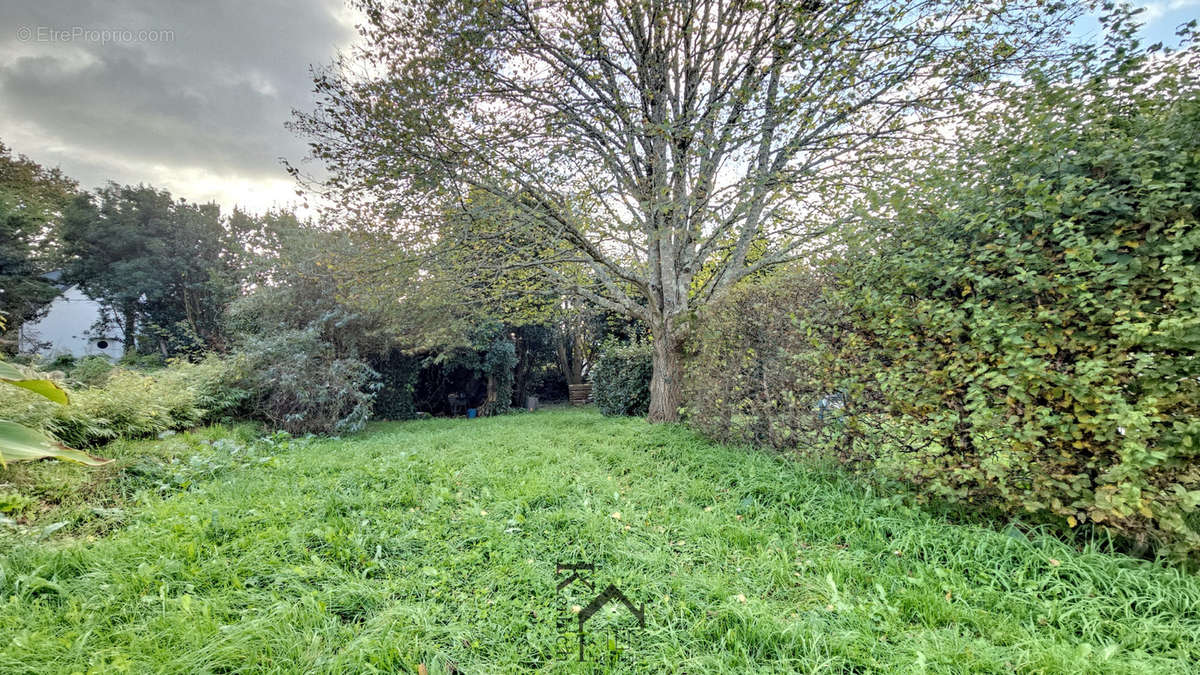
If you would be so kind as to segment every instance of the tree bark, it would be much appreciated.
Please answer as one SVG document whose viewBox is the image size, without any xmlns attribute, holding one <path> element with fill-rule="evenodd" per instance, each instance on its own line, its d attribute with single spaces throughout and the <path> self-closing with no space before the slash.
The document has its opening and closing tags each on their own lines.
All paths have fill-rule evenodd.
<svg viewBox="0 0 1200 675">
<path fill-rule="evenodd" d="M 665 323 L 652 330 L 653 342 L 653 351 L 652 362 L 653 370 L 650 388 L 650 401 L 648 419 L 652 422 L 675 422 L 680 420 L 679 409 L 683 403 L 682 380 L 682 352 L 683 342 L 680 336 Z"/>
<path fill-rule="evenodd" d="M 126 306 L 123 311 L 123 324 L 122 328 L 124 333 L 123 337 L 124 347 L 125 354 L 134 354 L 136 351 L 136 316 L 132 307 Z"/>
<path fill-rule="evenodd" d="M 556 339 L 556 352 L 558 367 L 565 380 L 568 385 L 577 385 L 582 383 L 581 379 L 577 374 L 572 363 L 568 346 L 569 336 L 559 335 Z"/>
<path fill-rule="evenodd" d="M 486 396 L 484 401 L 477 410 L 478 416 L 483 417 L 491 416 L 495 411 L 497 400 L 497 392 L 495 375 L 490 373 L 487 376 L 487 385 Z"/>
<path fill-rule="evenodd" d="M 517 364 L 514 369 L 513 396 L 512 406 L 524 407 L 529 387 L 529 375 L 532 359 L 529 348 L 524 340 L 519 337 L 515 340 L 517 356 Z"/>
</svg>

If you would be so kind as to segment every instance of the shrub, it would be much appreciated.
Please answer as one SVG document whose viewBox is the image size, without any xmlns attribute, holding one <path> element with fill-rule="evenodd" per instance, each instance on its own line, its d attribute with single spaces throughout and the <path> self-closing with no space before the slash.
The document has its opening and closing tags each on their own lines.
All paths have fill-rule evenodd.
<svg viewBox="0 0 1200 675">
<path fill-rule="evenodd" d="M 102 386 L 107 380 L 109 375 L 113 368 L 111 361 L 106 356 L 87 356 L 77 361 L 70 371 L 70 378 L 77 383 L 87 386 Z"/>
<path fill-rule="evenodd" d="M 420 370 L 420 358 L 406 354 L 400 350 L 392 350 L 385 355 L 371 359 L 370 365 L 380 376 L 380 388 L 376 394 L 373 408 L 374 417 L 391 420 L 401 420 L 414 419 L 417 413 L 414 398 L 415 387 Z"/>
<path fill-rule="evenodd" d="M 845 413 L 844 380 L 858 350 L 848 348 L 856 343 L 855 326 L 841 304 L 826 292 L 830 277 L 812 272 L 791 272 L 740 286 L 699 313 L 686 349 L 683 412 L 690 425 L 715 438 L 729 442 L 746 443 L 818 454 L 839 451 L 831 443 L 838 426 L 826 423 Z M 850 459 L 849 450 L 842 449 L 842 459 Z"/>
<path fill-rule="evenodd" d="M 229 383 L 234 380 L 230 366 L 214 356 L 199 364 L 177 363 L 149 374 L 118 368 L 111 369 L 103 386 L 90 387 L 70 392 L 71 405 L 62 406 L 19 389 L 8 387 L 0 389 L 0 405 L 8 419 L 23 425 L 48 431 L 71 447 L 94 447 L 119 438 L 141 438 L 172 430 L 182 430 L 227 417 L 247 395 Z"/>
<path fill-rule="evenodd" d="M 228 355 L 211 354 L 197 363 L 180 360 L 173 361 L 168 370 L 155 372 L 156 379 L 166 382 L 174 381 L 188 389 L 195 396 L 195 404 L 203 410 L 205 423 L 229 423 L 246 416 L 245 407 L 251 395 L 244 382 L 244 357 L 237 353 Z"/>
<path fill-rule="evenodd" d="M 1066 524 L 1096 523 L 1143 548 L 1152 544 L 1174 555 L 1200 554 L 1200 464 L 1200 227 L 1200 91 L 1171 68 L 1195 67 L 1196 51 L 1165 60 L 1166 70 L 1130 72 L 1123 87 L 1102 80 L 1086 97 L 1058 88 L 1036 94 L 1063 100 L 1050 115 L 1001 117 L 994 126 L 1000 147 L 987 147 L 990 161 L 974 176 L 963 168 L 936 184 L 931 197 L 957 207 L 928 214 L 918 202 L 897 212 L 906 229 L 867 258 L 842 293 L 858 312 L 879 364 L 877 383 L 886 396 L 886 412 L 911 422 L 913 436 L 893 459 L 895 472 L 950 500 L 991 502 Z"/>
<path fill-rule="evenodd" d="M 181 430 L 200 424 L 204 418 L 204 411 L 197 403 L 195 393 L 188 388 L 182 378 L 167 372 L 161 378 L 126 370 L 120 370 L 111 374 L 105 387 L 86 389 L 76 393 L 71 405 L 91 419 L 104 421 L 113 438 L 134 438 L 156 434 L 169 430 Z M 52 425 L 51 430 L 69 444 L 72 437 L 80 437 L 78 419 Z"/>
<path fill-rule="evenodd" d="M 247 338 L 241 352 L 239 384 L 251 393 L 251 414 L 276 428 L 295 434 L 320 433 L 350 433 L 361 429 L 370 415 L 375 393 L 379 389 L 378 374 L 365 363 L 355 358 L 337 358 L 331 345 L 322 341 L 318 329 L 309 328 L 302 330 L 283 330 L 268 336 Z"/>
<path fill-rule="evenodd" d="M 127 351 L 117 363 L 121 366 L 127 368 L 145 371 L 157 370 L 166 366 L 162 355 L 156 352 L 152 353 L 142 354 L 135 351 Z"/>
<path fill-rule="evenodd" d="M 61 371 L 68 370 L 76 365 L 77 360 L 74 355 L 67 353 L 63 353 L 55 356 L 46 363 L 43 369 L 47 371 Z"/>
<path fill-rule="evenodd" d="M 512 341 L 506 337 L 502 336 L 494 339 L 488 346 L 482 357 L 480 371 L 488 380 L 489 391 L 484 403 L 481 407 L 480 414 L 484 416 L 507 414 L 512 411 L 512 396 L 514 380 L 514 368 L 517 363 L 515 347 Z"/>
<path fill-rule="evenodd" d="M 650 398 L 650 384 L 652 372 L 652 346 L 645 342 L 609 343 L 604 349 L 591 373 L 594 400 L 603 414 L 612 416 L 619 415 L 642 416 L 648 414 Z"/>
<path fill-rule="evenodd" d="M 1065 528 L 1100 527 L 1140 551 L 1153 547 L 1172 558 L 1200 557 L 1200 182 L 1200 101 L 1196 82 L 1185 77 L 1200 56 L 1195 50 L 1159 61 L 1159 70 L 1106 70 L 1094 80 L 1053 87 L 1042 84 L 989 119 L 990 133 L 961 157 L 929 172 L 920 191 L 893 199 L 885 235 L 843 255 L 824 294 L 804 296 L 794 280 L 733 293 L 715 315 L 702 316 L 691 378 L 695 424 L 719 434 L 780 445 L 813 443 L 921 487 L 920 497 L 972 505 L 988 505 Z M 808 411 L 830 390 L 847 401 L 836 425 L 812 425 Z M 789 307 L 788 314 L 772 317 L 770 307 Z M 714 392 L 714 401 L 701 400 L 701 389 Z"/>
</svg>

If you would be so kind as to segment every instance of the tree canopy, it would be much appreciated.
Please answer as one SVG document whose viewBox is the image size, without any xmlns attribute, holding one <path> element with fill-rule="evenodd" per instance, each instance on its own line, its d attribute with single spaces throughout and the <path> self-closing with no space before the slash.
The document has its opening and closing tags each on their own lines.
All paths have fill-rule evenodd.
<svg viewBox="0 0 1200 675">
<path fill-rule="evenodd" d="M 80 284 L 90 295 L 106 304 L 117 316 L 129 352 L 133 350 L 140 331 L 165 355 L 219 345 L 222 339 L 220 325 L 222 312 L 240 290 L 248 240 L 242 235 L 257 232 L 255 219 L 236 214 L 223 218 L 217 204 L 196 204 L 172 197 L 168 192 L 145 186 L 120 186 L 113 184 L 90 193 L 80 193 L 68 204 L 61 227 L 62 253 L 66 261 L 65 280 Z M 238 232 L 237 227 L 246 227 L 247 233 Z"/>
<path fill-rule="evenodd" d="M 56 245 L 55 230 L 63 209 L 76 189 L 76 183 L 56 169 L 48 169 L 23 156 L 13 154 L 8 147 L 0 142 L 0 311 L 6 315 L 8 326 L 16 327 L 33 316 L 58 293 L 57 289 L 41 276 L 52 270 Z"/>
<path fill-rule="evenodd" d="M 518 257 L 567 291 L 648 324 L 655 344 L 651 419 L 675 420 L 680 400 L 678 356 L 689 313 L 747 276 L 810 252 L 853 213 L 850 208 L 869 181 L 894 179 L 875 170 L 942 138 L 942 126 L 984 102 L 1007 78 L 1066 50 L 1066 32 L 1079 10 L 1070 3 L 915 0 L 911 2 L 680 0 L 450 0 L 361 1 L 363 45 L 316 74 L 317 110 L 296 116 L 292 127 L 311 139 L 312 154 L 329 171 L 321 189 L 366 222 L 389 228 L 395 244 L 417 252 L 433 244 L 447 205 L 464 205 L 472 193 L 488 194 L 508 232 L 497 240 L 497 266 Z M 585 265 L 598 283 L 590 288 L 560 269 L 562 264 Z"/>
</svg>

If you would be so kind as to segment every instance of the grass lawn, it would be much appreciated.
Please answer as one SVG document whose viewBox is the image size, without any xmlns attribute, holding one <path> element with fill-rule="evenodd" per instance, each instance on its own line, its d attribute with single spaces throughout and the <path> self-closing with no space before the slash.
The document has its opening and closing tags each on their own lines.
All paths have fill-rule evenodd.
<svg viewBox="0 0 1200 675">
<path fill-rule="evenodd" d="M 612 584 L 644 610 L 645 628 L 617 601 L 588 619 L 585 652 L 594 659 L 614 646 L 621 651 L 612 672 L 1076 672 L 1183 673 L 1200 664 L 1200 579 L 1173 569 L 981 528 L 950 524 L 873 493 L 853 480 L 753 451 L 714 445 L 681 428 L 602 417 L 591 411 L 553 410 L 504 418 L 380 424 L 355 437 L 282 447 L 206 444 L 215 453 L 245 454 L 196 480 L 179 481 L 174 491 L 138 491 L 119 527 L 2 539 L 0 555 L 0 672 L 415 672 L 423 662 L 430 673 L 607 672 L 610 668 L 571 661 L 578 644 L 556 624 Z M 556 562 L 594 562 L 591 591 L 580 580 L 557 592 Z M 212 430 L 147 444 L 187 444 Z"/>
</svg>

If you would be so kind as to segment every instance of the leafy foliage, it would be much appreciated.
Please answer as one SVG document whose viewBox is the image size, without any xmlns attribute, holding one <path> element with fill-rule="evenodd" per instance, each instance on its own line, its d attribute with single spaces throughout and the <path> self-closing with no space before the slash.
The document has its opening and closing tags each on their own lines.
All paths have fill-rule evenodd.
<svg viewBox="0 0 1200 675">
<path fill-rule="evenodd" d="M 1182 72 L 1165 72 L 1150 96 L 1123 102 L 1093 88 L 1094 99 L 1084 108 L 1069 107 L 1067 119 L 1009 119 L 1004 131 L 1012 131 L 977 183 L 991 189 L 947 190 L 960 208 L 927 219 L 909 210 L 900 217 L 914 226 L 864 264 L 870 285 L 856 288 L 854 302 L 884 366 L 877 379 L 891 413 L 919 421 L 903 471 L 936 493 L 959 499 L 996 499 L 1023 511 L 1056 516 L 1072 525 L 1090 521 L 1138 541 L 1156 540 L 1177 553 L 1200 552 L 1200 521 L 1191 516 L 1200 503 L 1200 260 L 1200 111 L 1195 82 L 1184 84 L 1178 76 L 1195 70 L 1195 54 L 1177 55 Z M 1066 97 L 1076 93 L 1058 89 L 1047 94 Z"/>
<path fill-rule="evenodd" d="M 591 374 L 593 386 L 592 393 L 597 406 L 603 414 L 613 416 L 618 415 L 643 416 L 648 413 L 650 401 L 650 384 L 653 371 L 652 360 L 653 351 L 651 345 L 645 342 L 611 343 L 605 346 Z"/>
<path fill-rule="evenodd" d="M 249 256 L 247 250 L 260 244 L 253 238 L 265 225 L 238 212 L 223 217 L 217 204 L 195 204 L 147 186 L 119 186 L 111 184 L 92 193 L 80 193 L 67 206 L 61 227 L 63 254 L 67 260 L 65 279 L 82 287 L 92 297 L 103 302 L 111 313 L 106 320 L 117 323 L 125 336 L 126 352 L 134 351 L 136 337 L 141 334 L 144 351 L 160 351 L 165 356 L 202 354 L 206 349 L 223 347 L 225 342 L 221 329 L 221 314 L 237 295 Z"/>
<path fill-rule="evenodd" d="M 414 396 L 417 379 L 420 371 L 421 359 L 395 349 L 383 356 L 370 359 L 368 364 L 379 374 L 380 386 L 375 397 L 373 408 L 373 417 L 389 420 L 405 420 L 415 418 L 417 413 Z"/>
<path fill-rule="evenodd" d="M 58 294 L 58 289 L 41 276 L 50 272 L 55 250 L 55 234 L 61 213 L 76 188 L 76 184 L 57 169 L 48 169 L 23 156 L 14 156 L 8 147 L 0 142 L 0 312 L 7 314 L 8 327 L 15 328 L 36 315 L 41 308 Z M 15 341 L 5 340 L 0 346 L 5 351 L 15 351 Z"/>
<path fill-rule="evenodd" d="M 286 330 L 313 330 L 340 357 L 359 357 L 369 354 L 383 354 L 390 348 L 383 314 L 378 307 L 355 302 L 347 296 L 347 288 L 356 270 L 344 268 L 355 246 L 346 232 L 328 231 L 309 223 L 300 222 L 288 214 L 274 216 L 270 223 L 274 242 L 270 254 L 256 261 L 249 276 L 260 281 L 257 287 L 231 304 L 225 318 L 226 330 L 234 336 L 266 336 Z M 387 300 L 395 306 L 395 286 L 390 286 Z"/>
<path fill-rule="evenodd" d="M 319 433 L 330 434 L 352 433 L 361 429 L 369 418 L 375 393 L 379 389 L 378 374 L 360 359 L 339 357 L 330 344 L 322 340 L 318 330 L 314 327 L 301 330 L 284 330 L 264 336 L 255 336 L 245 339 L 239 352 L 240 384 L 250 392 L 249 414 L 265 421 L 273 427 L 295 434 Z"/>
<path fill-rule="evenodd" d="M 842 439 L 828 423 L 844 412 L 846 402 L 837 389 L 858 360 L 856 327 L 843 306 L 825 292 L 832 279 L 826 274 L 796 271 L 774 275 L 733 289 L 725 298 L 699 313 L 689 345 L 684 388 L 688 423 L 714 438 L 819 454 L 840 450 L 833 443 Z"/>
<path fill-rule="evenodd" d="M 1018 72 L 1071 50 L 1067 35 L 1081 7 L 1068 3 L 931 0 L 900 8 L 887 2 L 814 2 L 810 0 L 606 2 L 489 0 L 356 0 L 365 17 L 356 47 L 313 76 L 318 102 L 311 114 L 297 114 L 292 127 L 310 139 L 311 155 L 326 168 L 320 190 L 366 222 L 398 223 L 389 233 L 391 246 L 418 253 L 444 237 L 447 211 L 461 210 L 490 224 L 477 250 L 492 263 L 647 324 L 658 344 L 650 417 L 661 422 L 678 419 L 682 325 L 691 312 L 757 272 L 792 260 L 818 245 L 846 218 L 863 184 L 907 175 L 877 170 L 898 152 L 910 157 L 937 145 L 944 124 L 989 101 Z M 577 269 L 587 269 L 598 284 L 581 282 Z"/>
<path fill-rule="evenodd" d="M 72 461 L 92 466 L 100 466 L 112 460 L 92 456 L 64 446 L 40 431 L 9 420 L 0 420 L 0 466 L 6 466 L 13 461 L 27 461 L 54 458 Z M 63 406 L 69 403 L 68 394 L 56 383 L 43 377 L 31 376 L 11 364 L 0 360 L 0 382 Z M 5 319 L 0 315 L 0 331 L 5 327 Z"/>
<path fill-rule="evenodd" d="M 32 428 L 44 430 L 66 444 L 77 447 L 95 447 L 120 438 L 141 438 L 190 428 L 207 421 L 221 420 L 238 408 L 246 397 L 246 392 L 238 389 L 229 365 L 214 356 L 198 364 L 177 363 L 149 374 L 118 368 L 111 371 L 103 387 L 84 388 L 71 392 L 71 405 L 58 405 L 37 396 L 7 388 L 0 389 L 0 406 L 10 420 Z"/>
<path fill-rule="evenodd" d="M 112 460 L 94 456 L 66 447 L 41 431 L 9 420 L 0 420 L 0 466 L 7 466 L 9 462 L 38 460 L 48 458 L 62 459 L 98 467 Z M 0 361 L 0 383 L 8 384 L 63 406 L 69 402 L 66 392 L 54 382 L 43 378 L 32 378 L 7 363 Z"/>
<path fill-rule="evenodd" d="M 382 385 L 379 374 L 366 361 L 371 358 L 388 360 L 392 347 L 381 316 L 349 301 L 345 296 L 344 273 L 336 268 L 352 245 L 346 233 L 329 231 L 289 218 L 276 217 L 271 223 L 275 246 L 273 254 L 258 263 L 254 273 L 264 284 L 231 304 L 226 319 L 227 330 L 235 337 L 240 385 L 252 393 L 244 412 L 277 428 L 296 434 L 341 434 L 360 430 L 370 416 L 374 400 Z M 393 413 L 404 414 L 405 375 L 394 371 L 395 387 L 388 394 Z"/>
<path fill-rule="evenodd" d="M 512 410 L 512 404 L 514 377 L 514 368 L 517 364 L 517 359 L 514 342 L 507 336 L 499 336 L 492 340 L 483 355 L 480 371 L 488 378 L 488 396 L 480 412 L 483 416 L 505 414 Z"/>
<path fill-rule="evenodd" d="M 805 291 L 804 276 L 747 291 L 723 308 L 720 317 L 703 319 L 695 366 L 701 386 L 730 382 L 730 397 L 695 403 L 698 424 L 727 435 L 785 446 L 817 442 L 846 460 L 872 462 L 885 474 L 919 485 L 925 498 L 1002 507 L 1014 515 L 1058 523 L 1066 529 L 1097 526 L 1143 550 L 1150 547 L 1175 558 L 1200 555 L 1200 358 L 1200 90 L 1194 77 L 1200 55 L 1195 47 L 1156 59 L 1121 52 L 1098 68 L 1064 80 L 1038 82 L 980 121 L 990 132 L 925 176 L 923 191 L 896 195 L 886 207 L 888 233 L 846 250 L 825 295 Z M 835 394 L 842 411 L 814 425 L 815 408 Z M 790 306 L 789 315 L 767 319 L 769 306 Z"/>
<path fill-rule="evenodd" d="M 77 361 L 70 370 L 70 378 L 74 381 L 87 386 L 103 386 L 113 368 L 113 364 L 106 356 L 87 356 Z"/>
<path fill-rule="evenodd" d="M 66 391 L 54 382 L 43 377 L 30 375 L 7 363 L 0 361 L 0 382 L 31 391 L 58 404 L 65 405 L 70 401 Z"/>
<path fill-rule="evenodd" d="M 0 464 L 6 466 L 9 462 L 37 460 L 51 458 L 72 461 L 91 466 L 100 466 L 113 460 L 89 455 L 62 445 L 42 433 L 16 423 L 0 420 Z"/>
<path fill-rule="evenodd" d="M 515 374 L 514 370 L 518 363 L 514 333 L 502 323 L 487 320 L 467 331 L 465 338 L 468 346 L 444 350 L 432 359 L 433 364 L 469 370 L 477 378 L 483 378 L 486 382 L 486 391 L 480 396 L 472 397 L 471 403 L 477 401 L 478 415 L 483 416 L 505 414 L 511 411 Z"/>
</svg>

